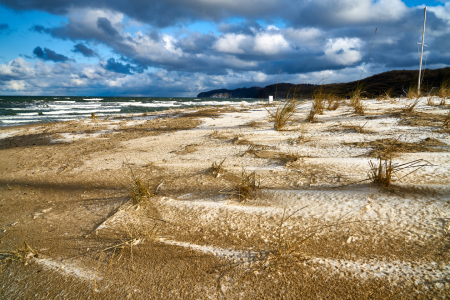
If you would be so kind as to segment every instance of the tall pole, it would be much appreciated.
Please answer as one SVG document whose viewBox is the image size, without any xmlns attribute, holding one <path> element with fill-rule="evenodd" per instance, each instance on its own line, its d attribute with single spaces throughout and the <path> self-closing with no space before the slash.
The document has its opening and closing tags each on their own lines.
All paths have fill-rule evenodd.
<svg viewBox="0 0 450 300">
<path fill-rule="evenodd" d="M 422 41 L 421 46 L 420 63 L 419 69 L 418 86 L 418 93 L 420 96 L 420 92 L 421 76 L 422 60 L 423 56 L 424 40 L 425 29 L 426 13 L 426 6 L 424 9 L 424 17 L 423 28 Z"/>
</svg>

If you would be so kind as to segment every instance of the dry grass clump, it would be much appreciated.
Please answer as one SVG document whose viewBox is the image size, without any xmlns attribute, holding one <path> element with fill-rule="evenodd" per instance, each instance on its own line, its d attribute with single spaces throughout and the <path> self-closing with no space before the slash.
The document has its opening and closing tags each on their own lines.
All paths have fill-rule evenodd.
<svg viewBox="0 0 450 300">
<path fill-rule="evenodd" d="M 402 111 L 406 113 L 414 112 L 413 111 L 414 109 L 417 104 L 418 104 L 419 100 L 417 98 L 417 100 L 410 104 L 406 104 L 404 108 L 402 108 Z"/>
<path fill-rule="evenodd" d="M 210 172 L 215 178 L 219 177 L 221 172 L 223 169 L 223 163 L 225 162 L 226 158 L 225 158 L 219 163 L 213 162 L 212 166 L 210 170 Z"/>
<path fill-rule="evenodd" d="M 351 95 L 350 104 L 354 109 L 354 113 L 360 115 L 364 115 L 365 112 L 364 107 L 362 101 L 362 96 L 363 90 L 362 92 L 363 87 L 362 86 L 358 86 L 352 93 Z"/>
<path fill-rule="evenodd" d="M 298 105 L 298 101 L 293 98 L 289 100 L 287 100 L 284 104 L 280 104 L 277 108 L 276 112 L 274 114 L 268 110 L 267 110 L 271 116 L 274 121 L 274 127 L 277 131 L 283 129 L 288 121 L 291 120 L 295 112 Z"/>
<path fill-rule="evenodd" d="M 326 95 L 324 94 L 322 86 L 321 87 L 321 88 L 314 92 L 313 107 L 314 110 L 316 114 L 323 114 L 324 108 L 324 104 L 326 97 Z"/>
<path fill-rule="evenodd" d="M 239 183 L 237 187 L 237 193 L 236 193 L 239 199 L 239 202 L 241 202 L 250 198 L 251 198 L 254 193 L 259 187 L 259 182 L 257 185 L 256 178 L 256 172 L 254 171 L 248 174 L 245 171 L 245 169 L 243 169 L 241 175 L 241 177 Z"/>
<path fill-rule="evenodd" d="M 392 157 L 391 153 L 386 153 L 383 157 L 379 155 L 379 163 L 377 164 L 369 160 L 370 169 L 368 173 L 368 180 L 372 181 L 375 184 L 385 188 L 389 188 L 393 179 L 393 175 L 395 178 L 395 180 L 399 180 L 417 171 L 423 167 L 428 166 L 432 164 L 422 159 L 415 160 L 407 163 L 399 164 L 392 164 Z M 411 169 L 411 171 L 404 176 L 400 177 L 397 173 L 407 169 Z"/>
<path fill-rule="evenodd" d="M 333 97 L 327 100 L 328 104 L 326 109 L 329 110 L 337 110 L 341 104 L 341 102 L 336 98 Z"/>
<path fill-rule="evenodd" d="M 427 97 L 427 105 L 430 106 L 435 106 L 436 105 L 433 100 L 432 97 Z"/>
<path fill-rule="evenodd" d="M 306 142 L 310 140 L 310 138 L 306 136 L 306 131 L 307 129 L 305 124 L 301 127 L 300 131 L 300 135 L 298 137 L 294 138 L 289 138 L 288 140 L 288 144 L 292 145 L 305 143 Z"/>
<path fill-rule="evenodd" d="M 142 183 L 141 179 L 137 176 L 135 174 L 129 163 L 128 162 L 128 166 L 130 170 L 131 177 L 131 181 L 129 185 L 126 188 L 129 196 L 132 200 L 135 205 L 139 205 L 141 203 L 146 199 L 150 198 L 152 196 L 151 195 L 148 184 L 146 186 Z"/>
<path fill-rule="evenodd" d="M 411 84 L 409 85 L 408 91 L 404 91 L 407 97 L 407 98 L 411 99 L 415 99 L 419 97 L 420 96 L 418 91 L 417 89 L 417 85 Z"/>
<path fill-rule="evenodd" d="M 445 99 L 448 97 L 450 97 L 450 77 L 446 78 L 442 81 L 442 82 L 438 92 L 438 96 L 443 99 L 444 104 L 445 106 Z"/>
<path fill-rule="evenodd" d="M 368 122 L 368 121 L 361 125 L 351 124 L 351 123 L 348 125 L 343 125 L 344 128 L 349 128 L 354 130 L 359 133 L 369 133 L 369 130 L 368 130 L 364 128 Z"/>
<path fill-rule="evenodd" d="M 443 127 L 449 128 L 450 126 L 450 111 L 445 118 L 443 122 Z"/>
<path fill-rule="evenodd" d="M 23 237 L 23 242 L 22 247 L 14 251 L 10 251 L 0 252 L 0 261 L 7 260 L 21 262 L 25 264 L 25 265 L 28 264 L 29 260 L 33 258 L 33 257 L 37 257 L 38 255 L 37 251 L 33 250 Z M 5 236 L 1 237 L 4 238 Z"/>
<path fill-rule="evenodd" d="M 389 88 L 384 94 L 385 101 L 386 100 L 391 100 L 392 97 L 391 96 L 393 89 L 393 87 Z"/>
<path fill-rule="evenodd" d="M 261 125 L 261 122 L 254 121 L 250 121 L 250 122 L 244 124 L 243 126 L 248 126 L 253 128 L 257 127 Z"/>
<path fill-rule="evenodd" d="M 286 208 L 284 209 L 280 224 L 277 229 L 277 233 L 276 242 L 273 248 L 269 252 L 266 258 L 265 262 L 275 258 L 275 259 L 284 257 L 290 255 L 294 254 L 298 248 L 300 246 L 316 234 L 316 232 L 312 232 L 301 237 L 301 238 L 289 236 L 289 235 L 283 232 L 283 228 L 286 222 L 298 212 L 309 206 L 306 206 L 299 209 L 288 215 L 286 215 Z"/>
<path fill-rule="evenodd" d="M 219 137 L 219 133 L 218 130 L 214 130 L 213 133 L 210 134 L 210 138 L 218 138 Z"/>
<path fill-rule="evenodd" d="M 266 145 L 254 144 L 250 144 L 249 147 L 239 156 L 244 156 L 248 154 L 252 154 L 256 155 L 259 151 L 270 149 L 271 147 Z"/>
<path fill-rule="evenodd" d="M 161 230 L 162 224 L 171 224 L 165 220 L 152 218 L 155 221 L 159 221 L 149 225 L 140 224 L 142 225 L 137 227 L 134 223 L 128 224 L 122 221 L 123 227 L 125 230 L 125 236 L 119 237 L 119 241 L 113 245 L 101 250 L 100 252 L 99 263 L 102 258 L 104 253 L 108 251 L 112 251 L 111 257 L 109 259 L 109 264 L 111 264 L 113 260 L 116 256 L 116 250 L 118 254 L 117 260 L 120 260 L 123 255 L 129 250 L 129 255 L 131 267 L 131 271 L 135 271 L 135 268 L 133 260 L 133 247 L 144 242 L 146 239 L 151 240 L 164 238 L 164 236 L 160 236 L 159 233 Z"/>
<path fill-rule="evenodd" d="M 405 163 L 401 164 L 392 164 L 393 153 L 398 152 L 397 148 L 397 144 L 398 140 L 395 140 L 389 147 L 385 148 L 385 150 L 379 154 L 378 159 L 379 160 L 378 164 L 377 164 L 369 160 L 370 169 L 368 173 L 368 179 L 375 184 L 385 188 L 389 188 L 395 176 L 395 180 L 399 180 L 417 171 L 423 167 L 433 165 L 427 161 L 420 159 Z M 404 176 L 400 177 L 398 173 L 408 169 L 412 170 Z"/>
<path fill-rule="evenodd" d="M 314 104 L 310 111 L 307 117 L 307 121 L 311 123 L 316 122 L 317 120 L 316 115 L 315 117 L 316 112 L 314 108 Z"/>
</svg>

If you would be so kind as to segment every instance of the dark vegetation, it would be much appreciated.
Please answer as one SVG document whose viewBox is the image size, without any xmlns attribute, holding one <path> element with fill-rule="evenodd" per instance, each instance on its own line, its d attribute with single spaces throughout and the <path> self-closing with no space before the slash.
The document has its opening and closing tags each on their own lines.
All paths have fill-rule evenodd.
<svg viewBox="0 0 450 300">
<path fill-rule="evenodd" d="M 347 83 L 339 83 L 318 85 L 310 84 L 300 84 L 296 85 L 289 83 L 280 83 L 267 86 L 263 88 L 259 87 L 243 88 L 232 90 L 222 89 L 199 93 L 197 98 L 259 98 L 266 99 L 271 95 L 281 99 L 286 99 L 290 90 L 295 87 L 298 97 L 303 98 L 312 98 L 317 90 L 321 87 L 324 94 L 332 94 L 341 98 L 350 98 L 352 91 L 355 91 L 359 86 L 363 86 L 365 90 L 361 91 L 363 97 L 375 98 L 389 91 L 391 97 L 398 97 L 404 95 L 408 92 L 410 87 L 417 86 L 418 74 L 418 70 L 395 70 L 371 76 L 361 80 Z M 442 82 L 450 76 L 450 67 L 432 70 L 426 69 L 424 73 L 421 89 L 423 93 L 429 93 L 438 92 Z"/>
</svg>

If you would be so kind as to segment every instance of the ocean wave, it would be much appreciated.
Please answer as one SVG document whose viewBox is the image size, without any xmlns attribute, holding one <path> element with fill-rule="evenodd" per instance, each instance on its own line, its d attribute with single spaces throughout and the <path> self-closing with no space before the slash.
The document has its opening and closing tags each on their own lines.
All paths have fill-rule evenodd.
<svg viewBox="0 0 450 300">
<path fill-rule="evenodd" d="M 61 110 L 57 111 L 43 112 L 44 115 L 51 115 L 70 114 L 86 114 L 95 113 L 114 112 L 119 112 L 122 110 L 120 109 L 106 109 L 104 110 Z"/>
<path fill-rule="evenodd" d="M 101 101 L 104 99 L 102 98 L 83 98 L 83 100 L 88 101 Z"/>
<path fill-rule="evenodd" d="M 23 116 L 36 116 L 40 114 L 37 112 L 33 112 L 31 113 L 19 113 L 16 115 Z"/>
<path fill-rule="evenodd" d="M 50 109 L 51 108 L 55 108 L 60 110 L 76 108 L 95 108 L 102 107 L 102 105 L 100 104 L 88 104 L 82 105 L 84 104 L 65 105 L 61 105 L 49 104 Z"/>
</svg>

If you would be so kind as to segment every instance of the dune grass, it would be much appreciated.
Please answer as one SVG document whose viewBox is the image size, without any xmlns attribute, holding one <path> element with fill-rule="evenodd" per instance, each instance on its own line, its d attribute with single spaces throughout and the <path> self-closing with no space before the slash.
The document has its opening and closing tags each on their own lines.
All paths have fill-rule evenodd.
<svg viewBox="0 0 450 300">
<path fill-rule="evenodd" d="M 6 251 L 0 252 L 0 261 L 6 260 L 6 261 L 10 260 L 11 261 L 21 262 L 25 264 L 25 265 L 28 264 L 29 260 L 34 257 L 38 257 L 38 252 L 32 248 L 31 247 L 27 242 L 24 236 L 22 232 L 22 234 L 23 242 L 20 248 L 17 249 L 12 251 Z M 6 234 L 2 239 L 7 236 Z"/>
<path fill-rule="evenodd" d="M 414 109 L 418 103 L 419 101 L 418 99 L 413 102 L 414 103 L 406 104 L 402 109 L 402 111 L 406 113 L 409 113 L 414 111 Z"/>
<path fill-rule="evenodd" d="M 420 96 L 418 91 L 417 89 L 417 85 L 411 83 L 407 91 L 404 91 L 408 99 L 415 99 L 419 97 Z"/>
<path fill-rule="evenodd" d="M 376 185 L 380 186 L 384 188 L 389 188 L 393 180 L 398 181 L 407 176 L 417 171 L 422 168 L 427 166 L 431 166 L 431 163 L 423 159 L 420 159 L 400 164 L 396 164 L 392 162 L 392 152 L 388 152 L 383 156 L 379 156 L 378 163 L 369 161 L 370 168 L 368 174 L 368 179 Z M 410 170 L 407 174 L 400 177 L 399 173 L 406 170 Z"/>
<path fill-rule="evenodd" d="M 274 121 L 274 127 L 277 131 L 281 130 L 286 126 L 287 122 L 291 120 L 295 113 L 298 105 L 298 101 L 296 99 L 292 98 L 291 99 L 287 99 L 285 103 L 283 104 L 279 104 L 275 112 L 276 113 L 273 113 L 268 110 L 269 114 Z"/>
<path fill-rule="evenodd" d="M 215 178 L 219 177 L 221 172 L 222 172 L 223 168 L 223 163 L 225 162 L 226 158 L 225 158 L 219 163 L 213 162 L 212 167 L 210 169 L 210 174 L 214 176 Z"/>
<path fill-rule="evenodd" d="M 244 168 L 242 170 L 240 181 L 236 189 L 237 189 L 237 195 L 239 199 L 239 203 L 250 198 L 259 187 L 259 184 L 257 184 L 256 179 L 256 173 L 255 171 L 248 173 L 247 174 Z"/>
<path fill-rule="evenodd" d="M 450 112 L 449 112 L 444 120 L 443 125 L 443 127 L 449 128 L 450 126 Z"/>
<path fill-rule="evenodd" d="M 447 77 L 442 81 L 438 92 L 438 97 L 446 99 L 444 98 L 450 97 L 450 77 Z"/>
<path fill-rule="evenodd" d="M 133 204 L 137 205 L 141 204 L 144 200 L 150 198 L 152 195 L 149 189 L 149 188 L 148 184 L 144 185 L 142 181 L 135 173 L 132 168 L 130 164 L 128 163 L 128 167 L 130 171 L 131 178 L 130 183 L 126 186 L 125 187 L 127 191 L 129 196 L 132 200 Z"/>
<path fill-rule="evenodd" d="M 365 111 L 362 101 L 363 87 L 362 85 L 358 85 L 356 89 L 351 93 L 350 106 L 352 106 L 354 109 L 354 113 L 360 115 L 364 115 Z"/>
</svg>

